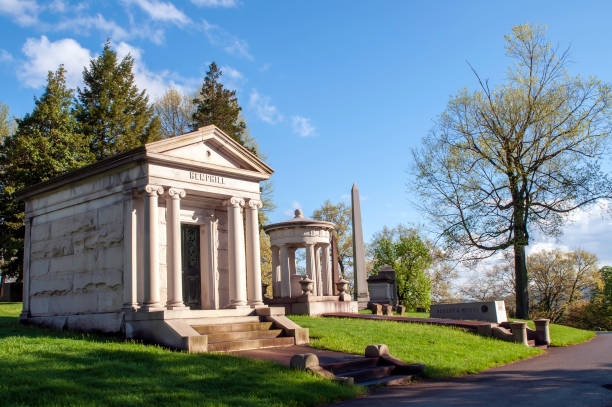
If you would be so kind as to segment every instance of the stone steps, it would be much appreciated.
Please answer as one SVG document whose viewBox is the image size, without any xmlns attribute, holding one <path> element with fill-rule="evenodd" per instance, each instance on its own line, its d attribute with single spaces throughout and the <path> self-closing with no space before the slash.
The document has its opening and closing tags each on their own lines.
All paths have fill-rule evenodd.
<svg viewBox="0 0 612 407">
<path fill-rule="evenodd" d="M 354 383 L 366 386 L 388 386 L 406 384 L 412 380 L 413 375 L 403 375 L 396 373 L 397 365 L 389 364 L 377 357 L 372 358 L 366 357 L 367 358 L 354 359 L 324 364 L 319 366 L 339 378 L 352 378 Z"/>
<path fill-rule="evenodd" d="M 279 329 L 269 330 L 254 330 L 250 331 L 228 332 L 208 334 L 208 345 L 215 343 L 222 342 L 235 341 L 247 339 L 264 339 L 280 337 L 283 331 Z"/>
<path fill-rule="evenodd" d="M 272 326 L 272 322 L 259 322 L 259 317 L 252 317 L 256 319 L 251 322 L 233 322 L 222 324 L 217 324 L 195 325 L 192 326 L 197 332 L 203 335 L 232 332 L 257 331 L 263 331 L 268 330 Z"/>
<path fill-rule="evenodd" d="M 219 342 L 208 344 L 208 352 L 228 352 L 242 350 L 247 350 L 271 347 L 290 346 L 294 345 L 294 337 L 277 337 L 275 338 L 253 339 L 247 339 L 232 341 Z"/>
<path fill-rule="evenodd" d="M 221 323 L 215 323 L 209 324 L 200 322 L 191 326 L 200 334 L 207 336 L 207 350 L 210 352 L 228 352 L 273 347 L 290 346 L 295 344 L 295 337 L 283 337 L 283 329 L 272 329 L 273 322 L 261 322 L 259 317 L 255 316 L 250 317 L 241 317 L 227 318 Z"/>
<path fill-rule="evenodd" d="M 352 377 L 354 380 L 354 382 L 360 384 L 365 382 L 372 381 L 384 378 L 391 376 L 395 366 L 379 366 L 375 367 L 370 367 L 358 370 L 350 371 L 341 373 L 335 375 L 341 377 Z"/>
</svg>

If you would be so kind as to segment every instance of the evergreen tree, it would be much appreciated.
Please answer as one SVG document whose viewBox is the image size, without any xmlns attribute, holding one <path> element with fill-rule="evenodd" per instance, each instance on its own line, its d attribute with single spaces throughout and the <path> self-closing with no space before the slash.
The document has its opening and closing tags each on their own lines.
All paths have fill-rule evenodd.
<svg viewBox="0 0 612 407">
<path fill-rule="evenodd" d="M 90 137 L 90 147 L 97 160 L 103 159 L 152 141 L 160 139 L 160 123 L 158 118 L 154 116 L 153 108 L 148 105 L 148 97 L 145 91 L 140 91 L 134 83 L 133 64 L 133 58 L 129 55 L 118 62 L 117 53 L 111 49 L 109 41 L 107 42 L 101 55 L 91 61 L 89 69 L 84 68 L 83 77 L 85 85 L 84 89 L 78 89 L 79 99 L 77 105 L 77 118 L 84 133 Z"/>
<path fill-rule="evenodd" d="M 257 147 L 253 140 L 249 137 L 245 121 L 240 114 L 242 109 L 238 103 L 235 90 L 229 90 L 224 88 L 223 84 L 219 81 L 223 73 L 217 66 L 215 62 L 212 62 L 206 75 L 199 96 L 194 99 L 196 110 L 193 115 L 193 129 L 213 124 L 218 127 L 250 151 L 257 155 Z"/>
<path fill-rule="evenodd" d="M 60 66 L 55 73 L 49 71 L 47 86 L 41 98 L 35 100 L 34 110 L 22 119 L 18 119 L 16 133 L 7 135 L 0 149 L 0 170 L 1 174 L 0 191 L 0 247 L 4 248 L 2 254 L 4 259 L 3 272 L 9 275 L 20 275 L 22 267 L 23 237 L 23 203 L 15 199 L 15 192 L 23 188 L 46 180 L 92 162 L 94 156 L 90 153 L 87 140 L 78 130 L 78 126 L 73 113 L 73 105 L 74 91 L 66 87 L 64 67 Z"/>
</svg>

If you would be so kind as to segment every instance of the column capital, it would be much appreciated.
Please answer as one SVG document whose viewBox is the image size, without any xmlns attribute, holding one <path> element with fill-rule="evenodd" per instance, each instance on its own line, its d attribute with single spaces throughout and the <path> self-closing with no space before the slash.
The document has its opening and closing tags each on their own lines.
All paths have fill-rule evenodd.
<svg viewBox="0 0 612 407">
<path fill-rule="evenodd" d="M 161 186 L 152 184 L 149 184 L 144 187 L 144 191 L 150 196 L 158 196 L 163 194 L 165 189 Z"/>
<path fill-rule="evenodd" d="M 245 200 L 241 198 L 237 197 L 233 197 L 228 199 L 225 201 L 226 206 L 231 206 L 235 208 L 242 207 L 246 206 L 245 205 Z"/>
<path fill-rule="evenodd" d="M 176 188 L 172 187 L 170 188 L 169 188 L 167 192 L 169 196 L 173 199 L 181 199 L 185 197 L 186 195 L 186 193 L 184 189 Z"/>
<path fill-rule="evenodd" d="M 263 205 L 261 201 L 260 200 L 250 199 L 247 203 L 248 208 L 256 210 L 262 208 Z"/>
</svg>

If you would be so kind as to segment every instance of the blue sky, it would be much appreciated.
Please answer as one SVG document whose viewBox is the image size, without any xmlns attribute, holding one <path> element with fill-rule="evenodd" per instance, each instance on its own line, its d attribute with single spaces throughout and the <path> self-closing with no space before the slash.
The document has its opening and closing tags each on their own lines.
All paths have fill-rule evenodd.
<svg viewBox="0 0 612 407">
<path fill-rule="evenodd" d="M 489 1 L 348 1 L 148 0 L 82 1 L 0 0 L 0 102 L 8 104 L 16 117 L 29 112 L 44 83 L 46 72 L 65 63 L 71 86 L 79 86 L 82 68 L 91 57 L 99 54 L 106 39 L 111 38 L 115 49 L 123 56 L 129 52 L 135 57 L 136 81 L 153 99 L 170 86 L 191 92 L 199 86 L 208 64 L 213 60 L 224 69 L 226 85 L 236 89 L 252 136 L 256 139 L 275 172 L 273 179 L 277 209 L 272 215 L 273 222 L 286 219 L 295 207 L 301 207 L 308 216 L 327 199 L 334 201 L 347 200 L 354 181 L 361 191 L 365 240 L 385 225 L 421 223 L 423 218 L 413 208 L 408 191 L 411 148 L 418 146 L 452 95 L 464 87 L 474 88 L 476 84 L 467 62 L 494 84 L 504 78 L 508 61 L 504 54 L 504 38 L 513 25 L 529 22 L 547 25 L 549 38 L 564 47 L 571 46 L 572 73 L 593 75 L 612 83 L 612 23 L 612 2 L 538 1 L 493 2 Z M 612 264 L 610 233 L 612 223 L 605 209 L 578 213 L 561 240 L 538 238 L 533 247 L 581 248 L 595 252 L 604 263 Z"/>
</svg>

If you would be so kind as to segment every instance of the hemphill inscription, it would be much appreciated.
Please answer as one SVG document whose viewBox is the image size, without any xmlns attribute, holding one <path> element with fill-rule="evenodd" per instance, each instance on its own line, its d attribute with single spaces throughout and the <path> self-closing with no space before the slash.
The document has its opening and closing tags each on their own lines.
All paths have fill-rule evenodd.
<svg viewBox="0 0 612 407">
<path fill-rule="evenodd" d="M 189 171 L 189 176 L 190 180 L 204 181 L 204 182 L 220 184 L 224 184 L 224 178 L 220 176 L 212 175 L 204 173 L 198 172 Z"/>
</svg>

